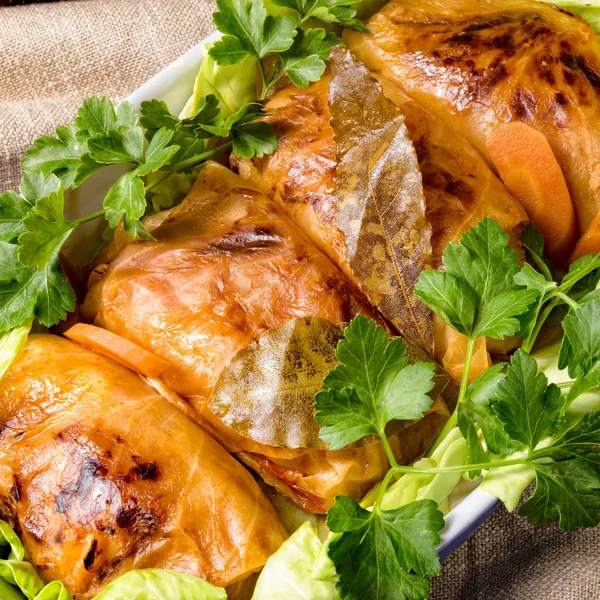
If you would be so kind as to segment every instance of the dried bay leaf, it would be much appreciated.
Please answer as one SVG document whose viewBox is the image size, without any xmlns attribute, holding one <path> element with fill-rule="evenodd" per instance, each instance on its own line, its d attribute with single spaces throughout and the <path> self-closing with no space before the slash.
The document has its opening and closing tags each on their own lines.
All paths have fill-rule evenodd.
<svg viewBox="0 0 600 600">
<path fill-rule="evenodd" d="M 260 443 L 278 447 L 297 448 L 325 448 L 319 437 L 320 424 L 314 418 L 314 396 L 321 388 L 324 375 L 338 363 L 334 354 L 338 342 L 343 336 L 343 325 L 335 325 L 324 319 L 313 317 L 303 317 L 269 330 L 256 341 L 237 353 L 221 373 L 209 400 L 209 409 L 227 425 L 238 433 Z"/>
<path fill-rule="evenodd" d="M 362 64 L 355 60 L 346 48 L 338 47 L 332 49 L 331 65 L 332 73 L 329 89 L 329 101 L 337 158 L 335 205 L 335 225 L 344 234 L 347 261 L 355 281 L 367 297 L 407 340 L 423 348 L 428 354 L 433 355 L 433 337 L 431 313 L 414 295 L 414 286 L 421 272 L 432 266 L 431 247 L 431 227 L 425 215 L 426 208 L 421 175 L 414 147 L 408 135 L 403 116 L 397 107 L 384 96 L 382 89 Z"/>
<path fill-rule="evenodd" d="M 316 317 L 301 317 L 266 332 L 259 339 L 237 353 L 223 370 L 208 401 L 208 408 L 227 426 L 237 433 L 260 443 L 280 448 L 327 449 L 326 445 L 319 437 L 320 426 L 314 417 L 314 396 L 321 389 L 323 378 L 337 363 L 334 353 L 338 342 L 343 336 L 344 327 Z M 444 391 L 448 382 L 447 376 L 439 368 L 435 376 L 436 385 L 431 395 L 434 399 Z M 430 359 L 420 348 L 408 344 L 407 349 L 411 363 Z M 415 421 L 395 421 L 386 428 L 389 437 L 411 426 Z M 354 446 L 363 446 L 379 441 L 375 436 L 368 436 Z"/>
</svg>

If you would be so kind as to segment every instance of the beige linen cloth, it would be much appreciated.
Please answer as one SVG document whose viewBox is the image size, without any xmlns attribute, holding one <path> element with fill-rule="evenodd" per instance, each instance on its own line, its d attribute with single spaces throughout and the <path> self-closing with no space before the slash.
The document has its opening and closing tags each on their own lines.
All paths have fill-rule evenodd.
<svg viewBox="0 0 600 600">
<path fill-rule="evenodd" d="M 206 0 L 81 0 L 68 2 L 0 8 L 0 191 L 17 186 L 20 178 L 19 159 L 36 137 L 72 120 L 76 108 L 86 95 L 106 95 L 117 101 L 124 98 L 154 74 L 198 42 L 212 30 L 211 12 L 214 6 Z M 433 580 L 431 598 L 438 600 L 600 600 L 600 530 L 587 530 L 564 534 L 554 527 L 538 528 L 501 509 L 444 564 L 441 576 Z"/>
</svg>

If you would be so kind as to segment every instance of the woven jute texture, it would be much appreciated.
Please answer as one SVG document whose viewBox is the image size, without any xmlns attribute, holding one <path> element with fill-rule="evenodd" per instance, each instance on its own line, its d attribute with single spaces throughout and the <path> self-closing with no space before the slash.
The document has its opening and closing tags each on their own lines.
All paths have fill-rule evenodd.
<svg viewBox="0 0 600 600">
<path fill-rule="evenodd" d="M 20 179 L 19 159 L 35 138 L 71 120 L 82 98 L 89 95 L 107 95 L 117 102 L 208 34 L 212 30 L 211 13 L 214 6 L 206 0 L 81 0 L 35 5 L 0 8 L 0 190 L 15 187 Z M 433 580 L 431 598 L 438 600 L 600 600 L 600 530 L 587 530 L 565 534 L 554 528 L 538 528 L 501 509 L 444 564 L 441 576 Z"/>
</svg>

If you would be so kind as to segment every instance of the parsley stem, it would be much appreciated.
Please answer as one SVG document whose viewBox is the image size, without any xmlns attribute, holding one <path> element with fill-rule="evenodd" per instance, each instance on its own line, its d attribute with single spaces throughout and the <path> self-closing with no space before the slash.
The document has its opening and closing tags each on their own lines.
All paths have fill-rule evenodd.
<svg viewBox="0 0 600 600">
<path fill-rule="evenodd" d="M 399 466 L 396 460 L 393 452 L 389 443 L 387 436 L 384 430 L 383 433 L 378 434 L 380 438 L 391 468 L 395 468 L 399 467 Z"/>
<path fill-rule="evenodd" d="M 567 295 L 562 292 L 558 290 L 557 289 L 554 293 L 555 296 L 560 299 L 568 305 L 571 309 L 575 310 L 579 308 L 579 304 L 574 300 Z"/>
<path fill-rule="evenodd" d="M 267 90 L 266 94 L 285 74 L 281 57 L 278 57 L 276 62 L 269 76 L 267 86 Z M 261 99 L 265 99 L 262 96 Z"/>
<path fill-rule="evenodd" d="M 231 148 L 233 143 L 231 141 L 217 147 L 180 162 L 162 168 L 161 171 L 166 171 L 171 174 L 176 171 L 195 166 L 211 157 Z"/>
<path fill-rule="evenodd" d="M 464 364 L 463 370 L 457 403 L 455 409 L 431 447 L 430 447 L 425 456 L 430 457 L 448 435 L 452 429 L 456 428 L 458 421 L 458 410 L 460 405 L 464 400 L 468 386 L 470 370 L 475 344 L 477 338 L 469 338 L 468 340 Z"/>
<path fill-rule="evenodd" d="M 73 229 L 78 226 L 85 223 L 96 219 L 104 216 L 105 212 L 104 210 L 99 210 L 99 211 L 83 217 L 79 219 L 68 222 L 68 225 L 72 227 Z"/>
<path fill-rule="evenodd" d="M 443 467 L 433 468 L 420 468 L 409 466 L 398 466 L 389 471 L 395 474 L 401 473 L 406 474 L 410 473 L 417 474 L 439 474 L 455 472 L 465 472 L 473 470 L 488 470 L 494 468 L 499 468 L 526 464 L 530 463 L 533 458 L 539 458 L 543 456 L 540 452 L 539 456 L 533 454 L 526 458 L 522 458 L 495 461 L 493 462 Z"/>
<path fill-rule="evenodd" d="M 387 457 L 390 467 L 380 485 L 375 503 L 374 504 L 374 511 L 379 507 L 383 499 L 385 493 L 389 485 L 391 480 L 401 467 L 397 462 L 394 454 L 389 443 L 389 441 L 385 432 L 385 428 L 378 434 Z"/>
<path fill-rule="evenodd" d="M 545 279 L 551 282 L 555 280 L 554 279 L 545 261 L 533 250 L 525 244 L 523 244 L 524 247 L 542 275 L 546 278 Z"/>
<path fill-rule="evenodd" d="M 524 341 L 521 347 L 525 352 L 530 352 L 540 332 L 542 327 L 549 316 L 562 298 L 555 296 L 546 307 L 538 319 L 534 328 L 527 340 Z"/>
<path fill-rule="evenodd" d="M 313 7 L 308 9 L 306 13 L 302 14 L 299 10 L 298 21 L 298 28 L 310 18 L 312 17 L 312 13 L 315 8 L 319 6 L 319 3 L 314 3 Z"/>
<path fill-rule="evenodd" d="M 263 62 L 259 58 L 258 64 L 262 82 L 262 86 L 260 98 L 261 101 L 264 100 L 270 88 L 266 74 Z"/>
<path fill-rule="evenodd" d="M 387 472 L 385 476 L 380 485 L 378 492 L 377 497 L 373 506 L 373 511 L 377 510 L 381 504 L 383 500 L 385 494 L 394 475 L 398 472 L 396 466 Z"/>
</svg>

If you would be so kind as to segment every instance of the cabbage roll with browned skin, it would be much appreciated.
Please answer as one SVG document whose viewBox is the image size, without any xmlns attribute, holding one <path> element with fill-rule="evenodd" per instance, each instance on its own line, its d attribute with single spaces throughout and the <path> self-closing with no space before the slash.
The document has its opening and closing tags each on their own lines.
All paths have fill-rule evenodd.
<svg viewBox="0 0 600 600">
<path fill-rule="evenodd" d="M 337 493 L 359 498 L 386 473 L 389 465 L 379 442 L 357 449 L 331 452 L 323 448 L 290 447 L 255 440 L 251 435 L 240 435 L 223 423 L 207 406 L 214 384 L 232 357 L 268 331 L 302 316 L 316 316 L 333 323 L 347 322 L 359 312 L 386 324 L 344 275 L 273 202 L 252 185 L 224 167 L 213 163 L 205 166 L 191 192 L 181 205 L 149 221 L 155 241 L 135 241 L 116 252 L 109 248 L 106 256 L 117 256 L 108 264 L 97 267 L 90 280 L 90 289 L 82 309 L 88 320 L 128 339 L 168 361 L 171 367 L 160 376 L 166 386 L 186 399 L 201 424 L 228 449 L 261 474 L 271 484 L 309 511 L 324 512 L 331 506 Z M 443 399 L 439 399 L 430 415 L 391 441 L 399 461 L 410 462 L 422 453 L 436 435 L 448 414 Z M 303 419 L 291 409 L 289 422 Z"/>
<path fill-rule="evenodd" d="M 586 229 L 600 209 L 600 39 L 591 26 L 578 16 L 548 3 L 529 0 L 392 0 L 368 21 L 369 35 L 347 31 L 344 38 L 351 50 L 373 73 L 391 80 L 417 102 L 444 121 L 452 132 L 465 138 L 491 164 L 486 147 L 486 138 L 497 124 L 514 120 L 522 121 L 544 134 L 563 170 L 582 230 Z"/>
<path fill-rule="evenodd" d="M 125 247 L 111 263 L 97 267 L 91 277 L 89 291 L 82 309 L 85 318 L 138 344 L 170 362 L 172 367 L 161 377 L 166 384 L 200 410 L 224 365 L 235 352 L 269 329 L 301 316 L 320 316 L 334 323 L 349 321 L 357 312 L 376 317 L 369 305 L 340 272 L 306 237 L 270 199 L 228 169 L 214 162 L 204 167 L 194 187 L 182 204 L 149 222 L 159 225 L 151 230 L 157 242 L 134 242 Z"/>
<path fill-rule="evenodd" d="M 260 568 L 287 536 L 273 509 L 249 473 L 217 443 L 207 433 L 132 372 L 113 361 L 54 335 L 32 335 L 0 385 L 0 516 L 14 526 L 24 545 L 28 558 L 46 581 L 61 580 L 77 600 L 93 598 L 106 583 L 130 570 L 141 568 L 166 568 L 197 576 L 221 587 L 238 583 Z"/>
<path fill-rule="evenodd" d="M 281 90 L 266 103 L 265 110 L 272 115 L 266 118 L 278 136 L 278 148 L 270 155 L 250 160 L 231 155 L 232 166 L 237 169 L 241 176 L 258 186 L 283 209 L 313 242 L 346 272 L 343 234 L 334 225 L 335 201 L 336 150 L 330 119 L 328 96 L 330 74 L 326 73 L 320 80 L 307 88 L 287 87 Z"/>
</svg>

